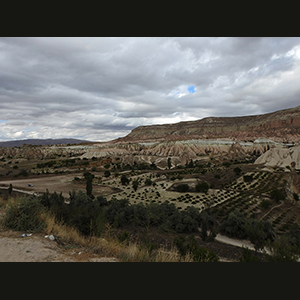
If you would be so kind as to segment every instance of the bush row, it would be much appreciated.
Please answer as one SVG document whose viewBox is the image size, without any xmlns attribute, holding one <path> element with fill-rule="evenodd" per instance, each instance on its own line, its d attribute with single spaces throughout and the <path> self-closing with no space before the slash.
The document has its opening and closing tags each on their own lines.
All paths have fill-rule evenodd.
<svg viewBox="0 0 300 300">
<path fill-rule="evenodd" d="M 126 225 L 133 225 L 145 227 L 152 226 L 158 227 L 165 231 L 171 231 L 180 233 L 185 232 L 197 232 L 202 223 L 202 215 L 199 210 L 192 206 L 188 207 L 184 210 L 180 210 L 172 203 L 167 202 L 159 203 L 152 202 L 146 205 L 142 203 L 134 204 L 130 204 L 127 199 L 118 200 L 114 199 L 107 201 L 105 197 L 99 196 L 93 200 L 82 191 L 76 192 L 70 193 L 70 203 L 67 204 L 62 194 L 53 193 L 53 194 L 46 193 L 38 198 L 43 207 L 55 215 L 56 219 L 63 222 L 68 225 L 76 227 L 80 232 L 86 235 L 93 234 L 100 235 L 107 223 L 115 227 L 122 227 Z"/>
</svg>

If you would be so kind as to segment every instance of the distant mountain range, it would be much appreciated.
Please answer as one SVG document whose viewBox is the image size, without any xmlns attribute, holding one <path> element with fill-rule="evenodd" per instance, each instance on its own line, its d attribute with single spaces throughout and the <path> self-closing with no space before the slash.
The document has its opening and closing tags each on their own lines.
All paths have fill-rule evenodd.
<svg viewBox="0 0 300 300">
<path fill-rule="evenodd" d="M 16 140 L 10 141 L 0 142 L 0 147 L 20 147 L 25 144 L 26 145 L 48 145 L 67 144 L 75 144 L 86 143 L 90 143 L 90 141 L 84 140 L 74 139 L 70 139 L 67 138 L 63 139 L 34 139 Z"/>
</svg>

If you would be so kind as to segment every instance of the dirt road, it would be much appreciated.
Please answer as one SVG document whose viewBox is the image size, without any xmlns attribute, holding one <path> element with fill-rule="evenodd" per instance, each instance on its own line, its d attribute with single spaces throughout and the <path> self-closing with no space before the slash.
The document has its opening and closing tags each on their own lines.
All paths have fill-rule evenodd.
<svg viewBox="0 0 300 300">
<path fill-rule="evenodd" d="M 73 189 L 72 180 L 74 177 L 74 175 L 66 175 L 48 176 L 46 177 L 17 179 L 8 181 L 0 181 L 0 185 L 4 186 L 4 187 L 8 188 L 10 182 L 15 190 L 19 190 L 31 192 L 44 193 L 48 189 L 50 193 L 55 191 L 59 193 L 62 192 L 64 196 L 68 196 L 69 192 Z M 33 184 L 33 187 L 29 187 L 28 184 Z"/>
<path fill-rule="evenodd" d="M 13 191 L 27 194 L 31 195 L 35 194 L 35 192 L 22 190 L 13 188 Z M 4 189 L 6 190 L 9 188 L 5 187 L 1 187 L 0 185 L 0 189 Z"/>
<path fill-rule="evenodd" d="M 224 243 L 229 244 L 235 246 L 242 247 L 246 247 L 250 249 L 251 250 L 255 250 L 254 246 L 250 241 L 246 240 L 240 240 L 232 238 L 230 238 L 226 236 L 219 234 L 218 233 L 214 240 Z"/>
<path fill-rule="evenodd" d="M 29 178 L 5 180 L 0 181 L 0 187 L 7 189 L 11 183 L 13 187 L 13 190 L 18 191 L 32 193 L 45 193 L 48 188 L 50 193 L 56 192 L 61 193 L 65 198 L 69 198 L 69 192 L 73 190 L 81 190 L 85 191 L 86 187 L 85 182 L 74 182 L 74 174 L 67 174 L 65 175 L 55 175 L 43 176 L 35 178 Z M 93 184 L 93 194 L 96 196 L 101 195 L 105 196 L 116 192 L 119 189 L 114 189 L 114 187 L 101 184 Z M 28 186 L 29 184 L 34 186 Z"/>
</svg>

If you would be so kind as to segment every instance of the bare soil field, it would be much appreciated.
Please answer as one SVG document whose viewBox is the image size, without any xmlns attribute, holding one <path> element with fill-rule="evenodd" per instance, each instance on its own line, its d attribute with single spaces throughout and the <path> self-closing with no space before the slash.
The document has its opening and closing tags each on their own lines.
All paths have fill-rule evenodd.
<svg viewBox="0 0 300 300">
<path fill-rule="evenodd" d="M 0 181 L 0 186 L 8 187 L 11 182 L 14 189 L 17 189 L 34 193 L 45 193 L 47 188 L 50 193 L 56 192 L 58 193 L 62 193 L 64 197 L 69 197 L 69 191 L 76 190 L 85 190 L 86 187 L 84 182 L 73 182 L 74 174 L 69 174 L 65 175 L 52 175 L 44 176 L 33 178 L 15 179 Z M 108 195 L 119 190 L 109 186 L 103 185 L 95 185 L 93 189 L 95 196 L 100 195 Z M 28 186 L 29 184 L 33 184 L 33 187 Z"/>
</svg>

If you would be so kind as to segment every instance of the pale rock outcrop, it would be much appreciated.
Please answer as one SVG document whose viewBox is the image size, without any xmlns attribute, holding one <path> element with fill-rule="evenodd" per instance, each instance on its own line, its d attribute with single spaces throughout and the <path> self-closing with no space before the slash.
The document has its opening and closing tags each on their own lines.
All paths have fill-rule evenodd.
<svg viewBox="0 0 300 300">
<path fill-rule="evenodd" d="M 292 162 L 291 165 L 291 170 L 290 175 L 287 181 L 285 189 L 286 190 L 287 200 L 288 200 L 293 203 L 298 202 L 300 198 L 300 177 L 297 173 L 295 169 L 295 162 Z"/>
<path fill-rule="evenodd" d="M 295 162 L 295 165 L 296 169 L 300 169 L 300 146 L 296 146 L 291 148 L 277 147 L 272 148 L 260 156 L 254 163 L 255 164 L 263 164 L 267 166 L 268 167 L 277 167 L 286 168 L 286 167 L 291 165 L 292 162 Z"/>
</svg>

